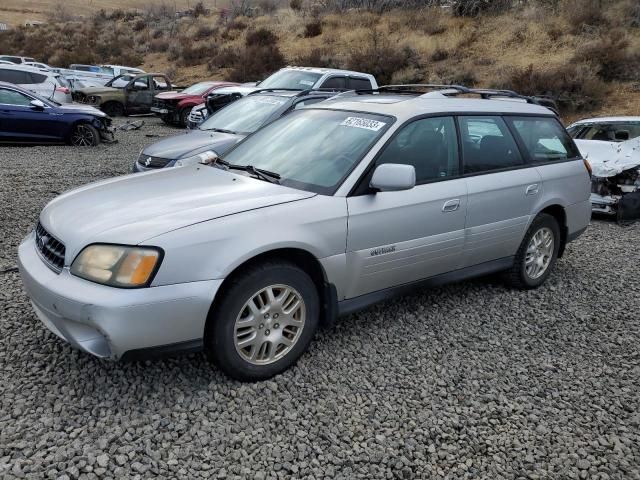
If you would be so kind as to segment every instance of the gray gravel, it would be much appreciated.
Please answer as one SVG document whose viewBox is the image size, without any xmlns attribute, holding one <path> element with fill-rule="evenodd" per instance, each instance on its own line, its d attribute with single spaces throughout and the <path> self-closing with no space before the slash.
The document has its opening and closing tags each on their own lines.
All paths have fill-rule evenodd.
<svg viewBox="0 0 640 480">
<path fill-rule="evenodd" d="M 381 478 L 640 479 L 640 248 L 640 223 L 624 228 L 607 221 L 595 221 L 585 235 L 569 249 L 546 286 L 533 292 L 509 291 L 494 277 L 427 291 L 385 303 L 342 320 L 334 329 L 321 331 L 309 351 L 294 368 L 268 382 L 247 385 L 228 380 L 198 355 L 132 364 L 107 363 L 71 349 L 42 326 L 33 314 L 15 270 L 16 247 L 46 202 L 63 190 L 100 178 L 126 173 L 142 146 L 155 140 L 144 135 L 179 133 L 149 118 L 143 130 L 120 133 L 118 144 L 89 149 L 62 147 L 0 148 L 0 478 Z"/>
</svg>

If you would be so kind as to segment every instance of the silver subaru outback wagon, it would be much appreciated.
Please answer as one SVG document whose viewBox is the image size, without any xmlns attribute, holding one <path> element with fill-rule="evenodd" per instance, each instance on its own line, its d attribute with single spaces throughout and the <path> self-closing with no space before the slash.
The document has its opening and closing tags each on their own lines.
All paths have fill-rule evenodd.
<svg viewBox="0 0 640 480">
<path fill-rule="evenodd" d="M 236 379 L 251 381 L 268 378 L 292 365 L 308 346 L 318 325 L 407 290 L 502 271 L 507 282 L 517 288 L 537 288 L 548 278 L 566 246 L 587 228 L 591 211 L 588 166 L 556 117 L 544 107 L 515 99 L 462 98 L 438 91 L 411 93 L 383 89 L 374 93 L 352 93 L 290 113 L 247 138 L 224 156 L 202 164 L 110 179 L 69 191 L 50 202 L 42 211 L 35 229 L 19 246 L 19 264 L 23 282 L 38 317 L 52 332 L 81 350 L 106 359 L 132 359 L 160 353 L 203 350 L 225 372 Z"/>
</svg>

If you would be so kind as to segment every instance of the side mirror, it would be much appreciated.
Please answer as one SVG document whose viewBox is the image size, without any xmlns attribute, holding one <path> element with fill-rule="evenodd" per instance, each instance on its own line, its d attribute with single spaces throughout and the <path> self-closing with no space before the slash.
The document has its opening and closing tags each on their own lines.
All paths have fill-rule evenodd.
<svg viewBox="0 0 640 480">
<path fill-rule="evenodd" d="M 261 84 L 262 82 L 262 80 L 258 80 L 260 81 L 255 82 L 255 86 L 257 86 Z"/>
<path fill-rule="evenodd" d="M 34 109 L 39 110 L 44 110 L 46 106 L 42 101 L 35 99 L 31 101 L 30 104 Z"/>
<path fill-rule="evenodd" d="M 370 182 L 370 187 L 382 192 L 389 191 L 399 191 L 412 189 L 416 183 L 416 178 L 415 169 L 412 165 L 396 164 L 380 164 L 375 170 Z"/>
</svg>

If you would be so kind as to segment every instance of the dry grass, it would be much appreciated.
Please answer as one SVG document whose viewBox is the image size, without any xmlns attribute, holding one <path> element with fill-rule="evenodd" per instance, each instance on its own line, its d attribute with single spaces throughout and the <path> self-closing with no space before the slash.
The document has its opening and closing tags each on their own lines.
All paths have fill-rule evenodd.
<svg viewBox="0 0 640 480">
<path fill-rule="evenodd" d="M 640 53 L 640 15 L 635 0 L 612 0 L 604 13 L 589 7 L 595 0 L 561 0 L 555 12 L 541 7 L 531 0 L 527 7 L 500 14 L 469 18 L 451 16 L 440 9 L 400 10 L 380 14 L 364 11 L 311 14 L 308 8 L 297 12 L 287 7 L 256 18 L 239 17 L 223 23 L 217 15 L 195 19 L 148 20 L 144 15 L 119 18 L 115 22 L 49 25 L 36 34 L 26 31 L 8 43 L 0 34 L 0 51 L 18 50 L 55 63 L 62 63 L 93 55 L 93 61 L 140 60 L 146 70 L 174 71 L 181 84 L 207 77 L 255 80 L 270 68 L 281 63 L 360 68 L 377 74 L 382 82 L 431 82 L 462 83 L 479 86 L 503 85 L 516 86 L 530 93 L 570 94 L 571 100 L 563 103 L 568 116 L 575 109 L 597 113 L 601 110 L 615 111 L 618 99 L 620 112 L 640 110 L 640 79 L 624 67 Z M 278 39 L 267 47 L 246 45 L 259 29 L 265 29 Z M 268 58 L 256 57 L 255 48 L 266 49 Z M 15 6 L 19 0 L 6 0 L 0 8 Z M 118 8 L 118 0 L 109 0 L 100 4 Z M 534 70 L 530 76 L 522 75 L 531 64 Z M 571 72 L 578 72 L 580 77 L 571 82 Z M 143 0 L 130 0 L 126 4 L 135 6 Z M 585 7 L 576 13 L 575 5 Z"/>
</svg>

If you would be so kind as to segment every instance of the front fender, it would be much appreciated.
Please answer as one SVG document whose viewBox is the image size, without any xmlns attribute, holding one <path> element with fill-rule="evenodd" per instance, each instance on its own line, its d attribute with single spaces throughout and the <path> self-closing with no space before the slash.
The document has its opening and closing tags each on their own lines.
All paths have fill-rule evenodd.
<svg viewBox="0 0 640 480">
<path fill-rule="evenodd" d="M 294 248 L 306 251 L 319 260 L 344 253 L 346 246 L 347 224 L 346 198 L 319 196 L 239 213 L 175 230 L 148 240 L 142 243 L 161 247 L 166 252 L 163 262 L 154 280 L 154 286 L 208 279 L 223 279 L 245 262 L 263 253 L 282 248 Z"/>
</svg>

